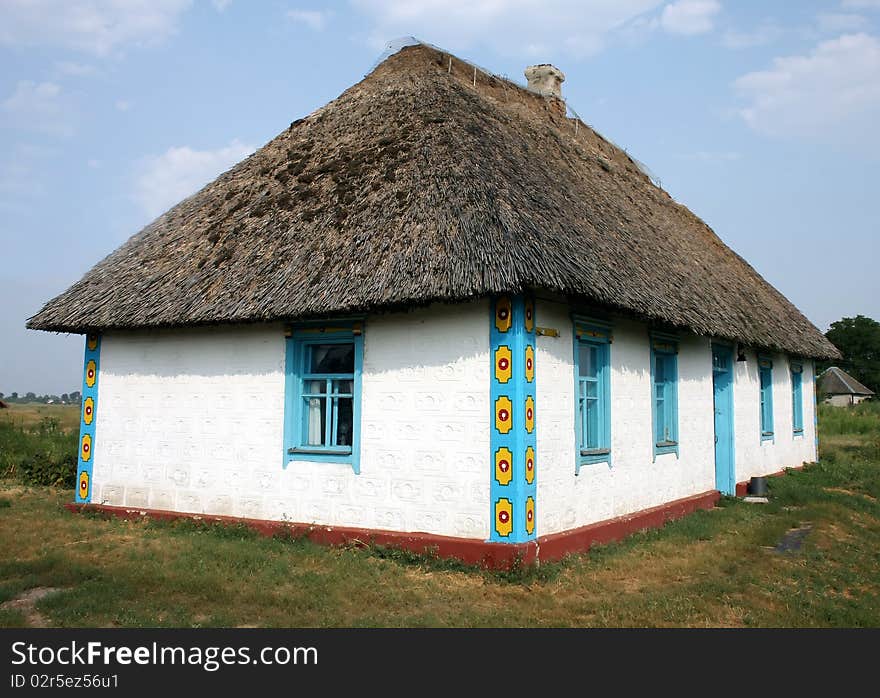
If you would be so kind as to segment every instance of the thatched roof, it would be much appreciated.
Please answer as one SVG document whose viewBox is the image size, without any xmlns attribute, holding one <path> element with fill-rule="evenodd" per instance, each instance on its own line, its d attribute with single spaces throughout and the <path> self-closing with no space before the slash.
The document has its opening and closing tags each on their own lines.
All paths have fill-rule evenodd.
<svg viewBox="0 0 880 698">
<path fill-rule="evenodd" d="M 476 72 L 471 65 L 422 44 L 402 49 L 330 104 L 297 121 L 268 144 L 147 226 L 34 316 L 27 325 L 35 329 L 76 332 L 114 328 L 134 328 L 286 320 L 469 299 L 495 293 L 541 288 L 641 318 L 760 347 L 816 357 L 838 356 L 834 347 L 799 311 L 716 236 L 702 221 L 655 186 L 625 153 L 580 122 L 567 118 L 546 99 L 503 79 Z"/>
<path fill-rule="evenodd" d="M 831 395 L 846 395 L 869 396 L 876 394 L 871 389 L 865 386 L 847 373 L 838 367 L 832 366 L 817 377 L 817 389 L 820 394 Z"/>
</svg>

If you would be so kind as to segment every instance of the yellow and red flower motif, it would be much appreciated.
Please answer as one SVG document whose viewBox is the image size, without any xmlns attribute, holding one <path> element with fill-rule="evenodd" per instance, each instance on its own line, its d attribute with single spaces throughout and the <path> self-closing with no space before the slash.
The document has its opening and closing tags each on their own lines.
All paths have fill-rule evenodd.
<svg viewBox="0 0 880 698">
<path fill-rule="evenodd" d="M 534 408 L 534 400 L 532 396 L 528 396 L 525 401 L 525 428 L 528 433 L 532 433 L 534 430 L 535 421 Z"/>
<path fill-rule="evenodd" d="M 495 351 L 495 374 L 496 380 L 501 383 L 506 383 L 512 378 L 512 353 L 510 348 L 506 345 L 502 345 Z"/>
<path fill-rule="evenodd" d="M 513 510 L 511 501 L 505 498 L 500 498 L 495 505 L 495 529 L 499 536 L 505 537 L 509 536 L 512 531 L 513 525 Z"/>
<path fill-rule="evenodd" d="M 86 365 L 86 369 L 85 382 L 87 387 L 91 388 L 95 385 L 97 377 L 97 366 L 95 360 L 89 360 Z"/>
<path fill-rule="evenodd" d="M 525 375 L 526 381 L 530 383 L 533 382 L 535 374 L 534 359 L 534 347 L 531 345 L 527 345 L 525 349 Z"/>
<path fill-rule="evenodd" d="M 512 478 L 513 467 L 513 455 L 511 451 L 504 447 L 500 447 L 495 454 L 495 478 L 499 484 L 504 485 L 509 484 Z"/>
<path fill-rule="evenodd" d="M 496 400 L 495 407 L 495 427 L 498 432 L 502 434 L 506 434 L 510 432 L 512 428 L 512 402 L 507 396 L 501 396 Z"/>
<path fill-rule="evenodd" d="M 88 499 L 90 482 L 89 481 L 89 476 L 87 471 L 81 471 L 78 481 L 78 492 L 80 499 Z"/>
<path fill-rule="evenodd" d="M 90 435 L 86 434 L 82 436 L 81 449 L 81 458 L 84 462 L 88 462 L 90 460 L 92 453 L 92 439 Z"/>
<path fill-rule="evenodd" d="M 94 401 L 92 397 L 87 397 L 83 402 L 83 422 L 87 425 L 91 425 L 94 418 Z"/>
<path fill-rule="evenodd" d="M 527 484 L 533 484 L 535 477 L 535 452 L 533 446 L 527 446 L 525 453 L 525 474 Z"/>
<path fill-rule="evenodd" d="M 534 302 L 530 299 L 525 301 L 524 316 L 524 323 L 526 331 L 530 333 L 534 330 Z"/>
<path fill-rule="evenodd" d="M 532 535 L 535 529 L 535 503 L 533 497 L 529 496 L 526 501 L 526 520 L 525 525 L 527 534 Z"/>
<path fill-rule="evenodd" d="M 512 308 L 510 298 L 504 296 L 497 299 L 495 309 L 495 325 L 499 332 L 505 333 L 510 329 L 512 322 Z"/>
<path fill-rule="evenodd" d="M 97 350 L 98 340 L 98 335 L 94 334 L 88 334 L 87 337 L 87 348 L 92 351 Z"/>
</svg>

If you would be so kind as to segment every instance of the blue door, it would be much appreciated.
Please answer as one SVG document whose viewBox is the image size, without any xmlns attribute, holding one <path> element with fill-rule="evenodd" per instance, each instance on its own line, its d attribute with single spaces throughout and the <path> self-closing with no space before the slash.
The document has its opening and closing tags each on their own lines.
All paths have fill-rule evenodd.
<svg viewBox="0 0 880 698">
<path fill-rule="evenodd" d="M 718 345 L 712 345 L 715 451 L 716 487 L 722 494 L 735 495 L 734 442 L 733 417 L 733 350 L 729 347 Z"/>
</svg>

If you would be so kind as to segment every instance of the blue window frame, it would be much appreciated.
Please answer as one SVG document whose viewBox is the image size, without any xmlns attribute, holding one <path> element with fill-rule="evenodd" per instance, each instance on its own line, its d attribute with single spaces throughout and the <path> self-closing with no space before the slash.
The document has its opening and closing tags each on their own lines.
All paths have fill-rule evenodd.
<svg viewBox="0 0 880 698">
<path fill-rule="evenodd" d="M 802 388 L 803 382 L 802 378 L 803 370 L 802 364 L 798 362 L 790 362 L 792 394 L 792 415 L 793 431 L 794 435 L 803 435 L 803 392 Z"/>
<path fill-rule="evenodd" d="M 363 357 L 362 323 L 357 321 L 328 324 L 306 324 L 295 327 L 288 333 L 286 351 L 285 392 L 284 464 L 294 461 L 318 461 L 350 464 L 355 473 L 359 473 L 361 376 Z"/>
<path fill-rule="evenodd" d="M 654 456 L 667 453 L 679 454 L 678 431 L 678 396 L 677 392 L 678 376 L 677 356 L 678 352 L 678 341 L 673 337 L 653 335 L 651 341 L 651 371 Z"/>
<path fill-rule="evenodd" d="M 773 362 L 769 357 L 763 356 L 758 357 L 760 392 L 760 414 L 761 440 L 772 440 L 774 436 L 773 413 L 773 400 L 772 385 L 773 381 L 772 372 Z"/>
<path fill-rule="evenodd" d="M 574 323 L 575 424 L 576 438 L 576 474 L 582 465 L 597 463 L 611 463 L 610 414 L 610 346 L 612 337 L 609 325 L 592 320 L 586 320 L 575 316 Z"/>
</svg>

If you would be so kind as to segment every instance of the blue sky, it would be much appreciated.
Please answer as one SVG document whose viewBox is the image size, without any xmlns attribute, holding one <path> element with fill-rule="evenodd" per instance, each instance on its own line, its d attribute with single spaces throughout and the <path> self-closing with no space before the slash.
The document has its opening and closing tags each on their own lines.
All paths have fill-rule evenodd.
<svg viewBox="0 0 880 698">
<path fill-rule="evenodd" d="M 389 40 L 411 34 L 519 82 L 526 64 L 551 61 L 566 73 L 564 95 L 581 118 L 644 163 L 669 193 L 696 213 L 824 331 L 836 319 L 861 313 L 880 319 L 877 211 L 880 146 L 880 0 L 771 1 L 695 0 L 509 0 L 354 0 L 331 3 L 241 0 L 4 0 L 0 5 L 0 322 L 0 391 L 67 392 L 81 387 L 82 337 L 25 331 L 24 321 L 150 220 L 283 130 L 290 123 L 329 101 L 368 73 Z"/>
</svg>

